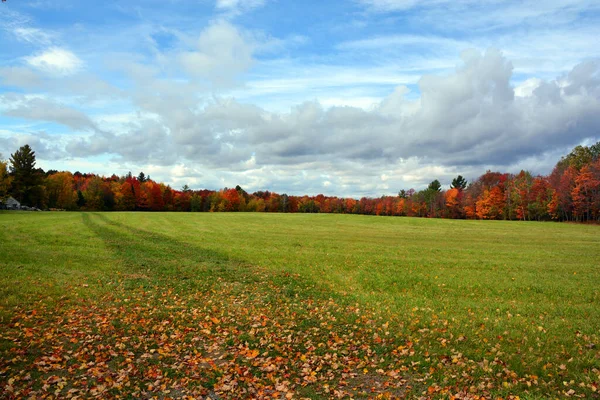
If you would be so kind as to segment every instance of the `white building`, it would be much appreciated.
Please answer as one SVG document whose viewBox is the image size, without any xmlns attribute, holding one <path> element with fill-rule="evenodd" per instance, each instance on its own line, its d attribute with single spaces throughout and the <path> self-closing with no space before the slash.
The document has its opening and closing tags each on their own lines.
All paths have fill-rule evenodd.
<svg viewBox="0 0 600 400">
<path fill-rule="evenodd" d="M 12 197 L 8 197 L 8 199 L 6 199 L 4 203 L 6 208 L 10 210 L 18 210 L 21 208 L 21 204 L 15 199 Z"/>
</svg>

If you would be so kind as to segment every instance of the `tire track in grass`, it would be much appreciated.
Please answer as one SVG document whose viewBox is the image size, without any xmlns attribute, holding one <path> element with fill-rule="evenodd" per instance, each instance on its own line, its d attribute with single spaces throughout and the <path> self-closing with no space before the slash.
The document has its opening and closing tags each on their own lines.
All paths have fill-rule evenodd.
<svg viewBox="0 0 600 400">
<path fill-rule="evenodd" d="M 103 214 L 82 214 L 82 223 L 97 237 L 101 238 L 120 264 L 118 273 L 88 283 L 100 285 L 102 295 L 79 300 L 68 299 L 59 303 L 31 302 L 15 309 L 12 318 L 0 328 L 0 340 L 11 345 L 0 348 L 0 398 L 220 398 L 448 398 L 475 399 L 499 396 L 508 399 L 521 395 L 579 395 L 587 393 L 594 397 L 594 381 L 577 393 L 572 389 L 553 386 L 554 382 L 528 375 L 522 376 L 507 368 L 500 356 L 489 360 L 471 360 L 455 349 L 458 343 L 470 339 L 452 336 L 447 329 L 448 321 L 436 317 L 429 320 L 425 317 L 431 310 L 414 308 L 397 320 L 387 321 L 382 315 L 355 303 L 351 296 L 340 296 L 298 275 L 268 271 L 195 244 L 185 243 L 159 232 L 147 231 L 115 221 Z"/>
</svg>

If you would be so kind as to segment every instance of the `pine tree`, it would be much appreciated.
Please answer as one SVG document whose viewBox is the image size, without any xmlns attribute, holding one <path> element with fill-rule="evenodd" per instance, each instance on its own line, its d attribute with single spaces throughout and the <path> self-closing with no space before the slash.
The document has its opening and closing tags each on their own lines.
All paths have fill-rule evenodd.
<svg viewBox="0 0 600 400">
<path fill-rule="evenodd" d="M 467 186 L 467 181 L 460 175 L 458 175 L 457 178 L 453 179 L 452 183 L 451 184 L 451 188 L 454 188 L 460 190 L 464 190 Z"/>
<path fill-rule="evenodd" d="M 43 190 L 40 186 L 42 182 L 42 177 L 39 170 L 35 168 L 36 161 L 34 152 L 29 145 L 25 145 L 10 156 L 10 173 L 13 179 L 11 187 L 11 193 L 18 201 L 26 205 L 37 206 L 41 206 L 43 202 L 42 194 Z"/>
</svg>

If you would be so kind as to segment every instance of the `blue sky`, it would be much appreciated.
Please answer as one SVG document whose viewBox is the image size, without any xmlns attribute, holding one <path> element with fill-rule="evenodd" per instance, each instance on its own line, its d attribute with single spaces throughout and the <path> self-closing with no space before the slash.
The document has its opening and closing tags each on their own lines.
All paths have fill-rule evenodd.
<svg viewBox="0 0 600 400">
<path fill-rule="evenodd" d="M 299 1 L 268 0 L 72 1 L 10 0 L 0 5 L 0 151 L 5 158 L 26 142 L 35 149 L 41 167 L 111 174 L 142 171 L 177 188 L 185 184 L 198 189 L 240 185 L 250 191 L 267 189 L 291 194 L 320 193 L 358 197 L 397 193 L 398 189 L 420 188 L 436 178 L 446 185 L 458 174 L 474 179 L 487 169 L 516 172 L 523 168 L 536 173 L 548 173 L 559 158 L 577 144 L 600 141 L 600 45 L 600 2 L 580 0 L 549 1 L 395 0 Z"/>
</svg>

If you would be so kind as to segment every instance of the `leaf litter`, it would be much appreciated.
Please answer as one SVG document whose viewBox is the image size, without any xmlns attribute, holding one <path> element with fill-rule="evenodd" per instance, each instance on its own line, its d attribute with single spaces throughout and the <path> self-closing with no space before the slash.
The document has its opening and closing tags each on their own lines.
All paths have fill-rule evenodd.
<svg viewBox="0 0 600 400">
<path fill-rule="evenodd" d="M 501 355 L 473 361 L 452 347 L 469 339 L 446 334 L 448 321 L 432 319 L 426 328 L 419 322 L 423 310 L 412 309 L 400 320 L 343 300 L 319 296 L 314 287 L 304 284 L 299 276 L 283 273 L 275 279 L 267 273 L 254 271 L 252 279 L 240 283 L 217 277 L 212 281 L 177 282 L 159 281 L 153 286 L 136 279 L 136 285 L 126 284 L 127 276 L 116 283 L 109 293 L 98 298 L 66 299 L 52 303 L 40 300 L 27 307 L 17 307 L 0 331 L 0 397 L 9 399 L 26 398 L 138 398 L 155 399 L 196 398 L 212 399 L 381 398 L 517 399 L 524 393 L 555 393 L 563 397 L 596 396 L 600 374 L 597 370 L 581 384 L 565 381 L 561 387 L 552 379 L 511 371 Z M 556 370 L 563 373 L 567 367 L 562 363 Z"/>
</svg>

